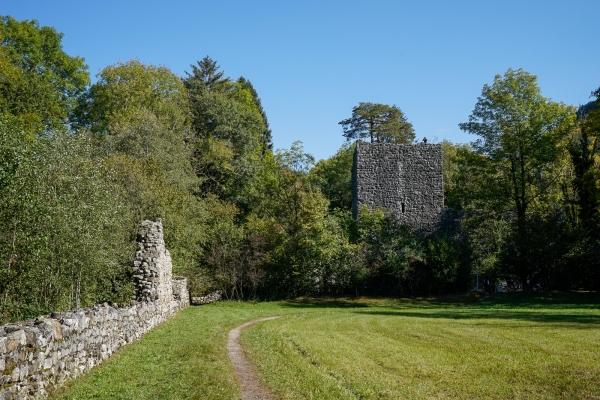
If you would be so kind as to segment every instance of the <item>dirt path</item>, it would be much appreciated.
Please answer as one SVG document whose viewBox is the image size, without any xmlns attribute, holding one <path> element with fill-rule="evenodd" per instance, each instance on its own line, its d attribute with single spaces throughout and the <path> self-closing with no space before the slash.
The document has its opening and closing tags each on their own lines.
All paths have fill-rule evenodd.
<svg viewBox="0 0 600 400">
<path fill-rule="evenodd" d="M 245 356 L 240 341 L 240 335 L 242 330 L 250 326 L 263 321 L 272 320 L 280 317 L 272 317 L 262 318 L 250 321 L 234 329 L 229 332 L 229 338 L 227 346 L 229 357 L 233 365 L 240 384 L 243 400 L 265 400 L 273 398 L 271 394 L 260 382 L 256 375 L 253 367 Z"/>
</svg>

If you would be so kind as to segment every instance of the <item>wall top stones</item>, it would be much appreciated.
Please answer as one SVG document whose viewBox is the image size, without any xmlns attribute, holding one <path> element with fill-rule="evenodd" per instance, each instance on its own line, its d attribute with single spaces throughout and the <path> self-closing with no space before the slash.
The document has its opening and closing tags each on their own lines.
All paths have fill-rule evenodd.
<svg viewBox="0 0 600 400">
<path fill-rule="evenodd" d="M 354 217 L 357 217 L 359 209 L 364 205 L 372 209 L 379 207 L 389 210 L 400 223 L 407 225 L 416 233 L 429 234 L 437 230 L 445 212 L 443 186 L 443 152 L 440 144 L 414 144 L 370 143 L 358 140 L 356 144 L 353 168 L 353 201 L 352 208 Z"/>
</svg>

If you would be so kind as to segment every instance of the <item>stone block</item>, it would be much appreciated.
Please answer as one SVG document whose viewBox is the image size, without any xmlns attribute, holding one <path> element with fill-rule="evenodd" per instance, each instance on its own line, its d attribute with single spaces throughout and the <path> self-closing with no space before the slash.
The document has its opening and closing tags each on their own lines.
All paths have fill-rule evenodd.
<svg viewBox="0 0 600 400">
<path fill-rule="evenodd" d="M 19 345 L 19 340 L 7 339 L 5 342 L 6 353 L 9 353 L 16 349 Z"/>
<path fill-rule="evenodd" d="M 23 329 L 21 329 L 8 333 L 6 336 L 8 340 L 16 341 L 18 343 L 16 344 L 24 345 L 27 343 L 27 339 L 25 333 Z"/>
</svg>

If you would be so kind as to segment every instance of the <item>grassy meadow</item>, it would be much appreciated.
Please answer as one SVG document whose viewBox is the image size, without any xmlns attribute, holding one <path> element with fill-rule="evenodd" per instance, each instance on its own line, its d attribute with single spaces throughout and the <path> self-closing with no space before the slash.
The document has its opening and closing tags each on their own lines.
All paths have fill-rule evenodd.
<svg viewBox="0 0 600 400">
<path fill-rule="evenodd" d="M 240 394 L 232 368 L 227 357 L 226 344 L 229 330 L 253 318 L 278 315 L 282 318 L 254 325 L 243 333 L 242 342 L 249 358 L 257 367 L 263 383 L 281 399 L 507 399 L 600 398 L 600 299 L 596 293 L 561 294 L 557 293 L 527 294 L 496 294 L 480 303 L 475 296 L 421 299 L 299 299 L 295 301 L 250 303 L 226 302 L 186 309 L 148 334 L 138 342 L 121 350 L 109 360 L 55 395 L 63 399 L 108 398 L 131 399 L 163 398 L 182 399 L 238 399 Z"/>
</svg>

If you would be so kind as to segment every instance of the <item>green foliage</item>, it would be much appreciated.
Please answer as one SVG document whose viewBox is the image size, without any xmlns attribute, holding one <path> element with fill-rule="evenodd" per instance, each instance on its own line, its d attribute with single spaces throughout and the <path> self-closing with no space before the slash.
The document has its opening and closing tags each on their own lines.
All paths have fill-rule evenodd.
<svg viewBox="0 0 600 400">
<path fill-rule="evenodd" d="M 494 277 L 498 275 L 498 271 L 501 267 L 501 263 L 500 259 L 508 241 L 512 226 L 506 215 L 500 215 L 495 218 L 490 218 L 487 214 L 479 213 L 475 213 L 468 216 L 463 223 L 462 229 L 468 234 L 467 239 L 469 243 L 468 248 L 471 253 L 471 263 L 472 269 L 478 271 L 480 275 L 486 275 Z"/>
<path fill-rule="evenodd" d="M 353 293 L 387 295 L 444 293 L 469 289 L 473 269 L 494 278 L 515 278 L 530 285 L 597 288 L 600 283 L 600 214 L 598 144 L 600 113 L 588 104 L 578 120 L 573 108 L 543 98 L 534 75 L 512 68 L 484 88 L 468 121 L 459 127 L 480 137 L 470 145 L 442 141 L 445 204 L 464 213 L 459 231 L 450 236 L 416 237 L 383 210 L 361 209 L 357 220 L 351 218 L 353 145 L 346 143 L 334 156 L 317 162 L 297 141 L 288 149 L 272 151 L 272 134 L 259 96 L 250 81 L 242 77 L 233 82 L 208 55 L 181 78 L 165 67 L 130 60 L 103 68 L 96 83 L 84 92 L 89 80 L 83 59 L 66 55 L 61 48 L 62 35 L 33 21 L 19 21 L 2 16 L 0 26 L 0 248 L 0 319 L 9 320 L 98 301 L 126 301 L 131 293 L 129 265 L 140 220 L 162 217 L 175 273 L 187 276 L 193 296 L 221 288 L 229 299 Z M 347 139 L 367 138 L 380 143 L 412 143 L 415 131 L 398 106 L 361 102 L 341 124 Z M 65 133 L 69 117 L 78 125 L 79 133 Z"/>
<path fill-rule="evenodd" d="M 204 287 L 206 278 L 203 270 L 200 265 L 204 247 L 209 240 L 210 235 L 206 228 L 206 222 L 211 211 L 205 203 L 189 192 L 171 184 L 166 173 L 159 163 L 152 157 L 140 159 L 121 154 L 116 154 L 106 158 L 105 165 L 113 172 L 112 179 L 117 186 L 119 195 L 124 199 L 131 216 L 125 228 L 129 236 L 129 240 L 134 241 L 138 232 L 140 220 L 162 218 L 164 227 L 166 245 L 171 252 L 173 263 L 173 270 L 175 275 L 184 275 L 190 277 L 190 286 L 196 293 Z M 133 260 L 133 254 L 129 254 L 129 259 Z"/>
<path fill-rule="evenodd" d="M 223 78 L 224 72 L 219 70 L 220 68 L 215 60 L 213 60 L 208 56 L 207 56 L 201 60 L 197 62 L 197 66 L 191 64 L 192 73 L 186 72 L 187 77 L 183 80 L 185 85 L 193 94 L 201 91 L 227 91 L 231 86 L 231 81 L 227 78 Z"/>
<path fill-rule="evenodd" d="M 261 134 L 262 142 L 262 149 L 263 155 L 269 150 L 273 150 L 272 132 L 269 126 L 268 120 L 260 99 L 256 91 L 250 81 L 245 79 L 243 76 L 237 79 L 237 83 L 241 85 L 242 88 L 249 90 L 251 94 L 256 107 L 260 113 L 263 120 L 265 129 Z"/>
<path fill-rule="evenodd" d="M 426 238 L 412 236 L 407 226 L 400 226 L 396 220 L 381 209 L 370 211 L 364 206 L 359 212 L 356 230 L 357 235 L 352 239 L 361 246 L 361 258 L 368 271 L 365 281 L 367 292 L 388 295 L 396 295 L 424 293 L 443 293 L 460 291 L 468 289 L 471 263 L 469 245 L 458 239 L 445 236 L 438 236 Z"/>
<path fill-rule="evenodd" d="M 574 109 L 563 104 L 555 103 L 543 97 L 537 83 L 537 77 L 522 70 L 509 69 L 504 76 L 497 75 L 492 85 L 485 85 L 468 122 L 459 125 L 462 130 L 481 136 L 473 143 L 474 151 L 482 157 L 468 157 L 472 161 L 470 170 L 475 173 L 477 183 L 473 197 L 478 205 L 490 213 L 512 212 L 516 216 L 513 228 L 517 234 L 511 270 L 525 283 L 532 279 L 531 265 L 528 260 L 532 257 L 525 243 L 528 238 L 528 211 L 552 213 L 559 205 L 561 176 L 566 164 L 566 141 L 575 121 Z"/>
<path fill-rule="evenodd" d="M 352 203 L 352 168 L 355 148 L 355 144 L 345 143 L 338 151 L 335 155 L 326 160 L 320 160 L 310 171 L 310 179 L 313 184 L 320 188 L 321 192 L 327 197 L 330 202 L 330 209 L 350 210 Z"/>
<path fill-rule="evenodd" d="M 314 157 L 308 153 L 304 153 L 304 148 L 301 141 L 295 141 L 290 148 L 290 150 L 285 150 L 278 149 L 275 155 L 278 163 L 292 171 L 299 177 L 306 177 L 312 167 L 315 163 Z"/>
<path fill-rule="evenodd" d="M 572 214 L 573 224 L 573 245 L 566 262 L 577 264 L 579 268 L 569 274 L 569 281 L 574 281 L 583 287 L 590 288 L 600 288 L 600 259 L 598 255 L 600 251 L 600 164 L 599 160 L 600 110 L 596 108 L 584 114 L 580 112 L 577 125 L 572 133 L 568 148 L 571 161 L 573 167 L 572 176 L 573 196 L 570 202 L 575 210 Z"/>
<path fill-rule="evenodd" d="M 137 158 L 154 157 L 166 172 L 170 182 L 184 189 L 193 189 L 197 182 L 194 178 L 190 159 L 191 151 L 188 144 L 190 138 L 188 116 L 187 94 L 179 78 L 167 68 L 144 64 L 138 60 L 131 60 L 127 62 L 108 66 L 99 73 L 99 79 L 81 99 L 78 110 L 79 125 L 89 127 L 92 131 L 105 136 L 111 151 L 126 154 Z"/>
<path fill-rule="evenodd" d="M 482 182 L 502 188 L 501 192 L 496 191 L 496 195 L 503 195 L 510 210 L 516 212 L 519 218 L 523 218 L 531 206 L 543 207 L 544 203 L 551 200 L 550 195 L 555 184 L 561 167 L 561 159 L 565 151 L 565 141 L 574 123 L 574 108 L 550 101 L 543 97 L 537 83 L 537 77 L 522 70 L 509 69 L 504 76 L 496 75 L 493 86 L 485 85 L 468 122 L 459 124 L 462 130 L 480 136 L 473 144 L 475 151 L 479 154 L 486 156 L 493 165 L 495 174 Z"/>
<path fill-rule="evenodd" d="M 11 118 L 8 114 L 0 115 L 0 198 L 6 188 L 10 186 L 14 179 L 22 159 L 22 153 L 24 152 L 29 141 L 22 125 L 18 119 Z"/>
<path fill-rule="evenodd" d="M 126 261 L 134 250 L 127 232 L 122 229 L 129 214 L 113 183 L 111 171 L 106 169 L 102 159 L 97 154 L 93 138 L 89 134 L 72 135 L 64 133 L 54 133 L 40 138 L 21 154 L 21 160 L 11 185 L 6 188 L 0 201 L 0 218 L 3 228 L 0 234 L 0 272 L 1 320 L 20 319 L 52 310 L 92 304 L 103 301 L 123 301 L 128 297 L 123 287 L 131 288 L 129 268 Z"/>
<path fill-rule="evenodd" d="M 344 136 L 347 140 L 365 138 L 370 137 L 371 142 L 411 143 L 415 137 L 414 129 L 397 105 L 390 106 L 384 104 L 376 103 L 360 102 L 358 106 L 353 107 L 352 113 L 352 117 L 341 121 L 338 123 L 343 126 Z"/>
<path fill-rule="evenodd" d="M 598 157 L 600 132 L 600 109 L 594 109 L 587 114 L 580 116 L 577 127 L 573 130 L 568 148 L 572 163 L 574 168 L 574 178 L 573 183 L 577 196 L 578 216 L 580 222 L 588 234 L 593 234 L 597 229 L 600 222 L 599 208 L 600 204 L 600 191 L 598 187 L 600 168 Z"/>
<path fill-rule="evenodd" d="M 3 78 L 0 82 L 0 111 L 20 118 L 29 132 L 39 132 L 53 128 L 60 128 L 67 122 L 77 97 L 89 83 L 89 75 L 83 58 L 69 56 L 63 51 L 61 42 L 63 35 L 50 27 L 40 27 L 38 21 L 18 21 L 9 16 L 1 16 L 0 21 L 0 72 Z"/>
<path fill-rule="evenodd" d="M 240 207 L 246 207 L 246 189 L 256 175 L 264 149 L 265 141 L 264 136 L 268 128 L 264 114 L 255 91 L 247 81 L 233 83 L 227 78 L 223 78 L 223 72 L 219 72 L 215 61 L 206 56 L 202 61 L 198 62 L 198 67 L 192 66 L 193 72 L 186 77 L 183 82 L 188 91 L 188 96 L 191 113 L 191 126 L 195 136 L 192 163 L 197 176 L 202 180 L 201 192 L 215 194 L 224 199 L 236 201 Z"/>
<path fill-rule="evenodd" d="M 358 247 L 349 243 L 347 235 L 339 219 L 328 214 L 329 203 L 319 190 L 312 186 L 308 178 L 308 169 L 314 161 L 310 154 L 305 153 L 300 142 L 295 142 L 290 150 L 279 150 L 275 156 L 267 152 L 263 160 L 263 167 L 257 180 L 255 190 L 260 196 L 252 205 L 253 211 L 248 221 L 248 229 L 255 241 L 261 243 L 265 273 L 263 292 L 271 296 L 285 296 L 309 293 L 333 293 L 356 287 L 358 281 L 363 273 L 361 264 L 356 261 Z"/>
<path fill-rule="evenodd" d="M 438 294 L 445 293 L 455 293 L 467 291 L 470 287 L 470 278 L 472 261 L 471 258 L 471 250 L 467 243 L 459 239 L 447 236 L 437 236 L 428 240 L 426 244 L 425 257 L 427 266 L 430 276 L 428 280 L 430 285 L 429 292 L 436 290 Z"/>
<path fill-rule="evenodd" d="M 453 143 L 445 139 L 441 143 L 443 154 L 443 171 L 444 193 L 444 201 L 446 206 L 455 210 L 462 210 L 466 199 L 470 198 L 469 193 L 471 193 L 469 186 L 476 183 L 472 179 L 472 177 L 468 170 L 473 163 L 468 162 L 465 158 L 472 157 L 472 148 L 467 144 Z"/>
</svg>

